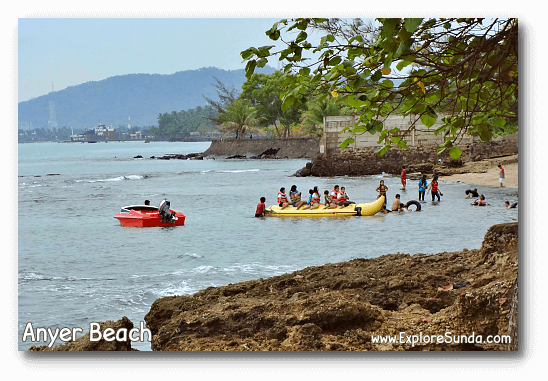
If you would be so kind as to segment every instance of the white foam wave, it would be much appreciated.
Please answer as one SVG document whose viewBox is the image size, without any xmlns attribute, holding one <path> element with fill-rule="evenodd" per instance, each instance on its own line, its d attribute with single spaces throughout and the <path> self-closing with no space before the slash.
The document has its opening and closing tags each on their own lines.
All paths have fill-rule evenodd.
<svg viewBox="0 0 548 381">
<path fill-rule="evenodd" d="M 204 258 L 202 257 L 204 256 L 193 253 L 187 253 L 179 255 L 178 254 L 177 258 L 182 258 L 186 257 L 193 258 Z"/>
<path fill-rule="evenodd" d="M 260 169 L 250 169 L 248 170 L 221 170 L 218 172 L 225 173 L 238 173 L 249 172 L 253 172 L 260 171 Z"/>
<path fill-rule="evenodd" d="M 145 176 L 137 175 L 128 175 L 126 176 L 120 176 L 113 178 L 104 179 L 90 180 L 74 180 L 77 182 L 86 182 L 90 183 L 101 182 L 110 182 L 128 180 L 137 180 L 145 178 L 143 177 Z"/>
</svg>

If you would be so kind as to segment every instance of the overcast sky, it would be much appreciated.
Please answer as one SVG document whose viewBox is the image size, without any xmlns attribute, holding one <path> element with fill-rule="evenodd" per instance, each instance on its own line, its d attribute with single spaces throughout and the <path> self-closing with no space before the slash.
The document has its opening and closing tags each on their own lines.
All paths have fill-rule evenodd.
<svg viewBox="0 0 548 381">
<path fill-rule="evenodd" d="M 165 74 L 211 66 L 229 70 L 245 68 L 239 53 L 252 46 L 277 45 L 264 34 L 279 18 L 20 18 L 18 24 L 18 103 L 51 92 L 53 83 L 55 91 L 86 82 L 101 80 L 112 76 L 136 73 Z M 279 61 L 274 60 L 268 64 L 276 68 Z"/>
</svg>

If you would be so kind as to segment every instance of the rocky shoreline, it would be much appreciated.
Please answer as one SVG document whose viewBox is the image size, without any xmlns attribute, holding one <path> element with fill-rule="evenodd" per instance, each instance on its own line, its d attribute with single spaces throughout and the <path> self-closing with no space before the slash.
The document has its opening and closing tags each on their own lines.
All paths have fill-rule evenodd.
<svg viewBox="0 0 548 381">
<path fill-rule="evenodd" d="M 151 347 L 153 351 L 446 351 L 515 351 L 518 347 L 518 223 L 493 225 L 487 232 L 480 249 L 433 254 L 392 254 L 370 259 L 356 259 L 346 262 L 306 268 L 289 274 L 205 289 L 191 295 L 166 297 L 156 300 L 144 319 L 153 336 Z M 32 346 L 31 351 L 60 350 L 131 350 L 129 346 L 89 346 L 85 336 L 73 342 L 52 348 Z M 414 335 L 430 339 L 418 343 L 400 342 L 375 342 L 374 337 L 385 335 L 400 338 L 403 331 L 404 337 Z M 510 338 L 510 342 L 486 343 L 487 338 L 494 335 L 504 335 Z M 130 325 L 123 318 L 120 324 Z M 435 338 L 441 336 L 445 339 L 440 342 Z M 485 342 L 479 344 L 478 336 Z"/>
<path fill-rule="evenodd" d="M 436 147 L 430 146 L 412 147 L 408 150 L 401 149 L 396 147 L 389 150 L 382 156 L 378 156 L 377 152 L 380 147 L 375 147 L 364 149 L 346 150 L 318 155 L 303 168 L 297 171 L 294 175 L 298 177 L 311 176 L 321 177 L 374 175 L 381 173 L 400 175 L 403 166 L 405 165 L 408 173 L 417 173 L 447 175 L 468 172 L 471 164 L 496 158 L 503 159 L 518 154 L 518 140 L 516 135 L 502 140 L 469 144 L 461 147 L 463 153 L 459 159 L 452 159 L 446 151 L 438 156 Z"/>
</svg>

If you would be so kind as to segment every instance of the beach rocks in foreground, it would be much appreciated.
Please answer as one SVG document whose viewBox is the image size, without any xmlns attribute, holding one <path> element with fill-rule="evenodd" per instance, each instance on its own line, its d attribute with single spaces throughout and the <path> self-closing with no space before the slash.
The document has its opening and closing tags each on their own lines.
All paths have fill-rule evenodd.
<svg viewBox="0 0 548 381">
<path fill-rule="evenodd" d="M 346 262 L 306 268 L 289 274 L 205 289 L 192 295 L 164 297 L 155 301 L 144 319 L 153 335 L 151 349 L 159 351 L 251 350 L 256 351 L 319 351 L 346 350 L 351 351 L 440 350 L 517 350 L 518 284 L 518 223 L 510 223 L 492 226 L 485 236 L 481 249 L 426 255 L 392 254 L 370 259 L 356 259 Z M 401 331 L 407 335 L 444 336 L 445 342 L 422 342 L 414 344 L 397 342 L 373 342 L 372 337 L 378 335 L 399 336 Z M 462 336 L 485 339 L 490 335 L 510 335 L 511 343 L 488 343 L 446 341 L 448 333 L 452 337 Z"/>
</svg>

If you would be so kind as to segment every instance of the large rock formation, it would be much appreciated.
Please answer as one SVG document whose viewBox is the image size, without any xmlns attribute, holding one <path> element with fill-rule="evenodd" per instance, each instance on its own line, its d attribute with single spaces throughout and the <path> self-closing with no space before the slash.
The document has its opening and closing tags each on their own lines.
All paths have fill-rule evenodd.
<svg viewBox="0 0 548 381">
<path fill-rule="evenodd" d="M 222 157 L 233 156 L 239 156 L 249 158 L 312 158 L 319 153 L 319 138 L 305 138 L 273 139 L 229 139 L 212 141 L 211 146 L 202 154 L 205 156 Z"/>
<path fill-rule="evenodd" d="M 352 150 L 348 149 L 327 154 L 319 154 L 304 168 L 296 172 L 294 176 L 309 176 L 328 177 L 345 175 L 354 176 L 379 174 L 383 172 L 395 175 L 399 175 L 404 164 L 409 174 L 413 172 L 444 175 L 468 172 L 469 168 L 464 168 L 466 163 L 475 163 L 482 160 L 500 158 L 501 164 L 509 163 L 504 159 L 515 155 L 517 163 L 518 145 L 517 136 L 511 139 L 470 144 L 461 147 L 463 153 L 459 159 L 452 159 L 446 151 L 438 156 L 436 147 L 431 146 L 411 147 L 408 151 L 396 147 L 389 150 L 382 156 L 377 156 L 377 152 L 380 147 Z"/>
<path fill-rule="evenodd" d="M 412 255 L 394 254 L 371 259 L 357 259 L 347 262 L 308 268 L 289 274 L 219 287 L 211 287 L 192 295 L 167 297 L 156 300 L 144 319 L 153 334 L 152 350 L 191 351 L 218 350 L 291 351 L 300 350 L 376 350 L 517 350 L 518 340 L 518 223 L 511 223 L 492 226 L 485 236 L 481 249 L 446 252 L 433 255 L 419 254 Z M 508 335 L 510 342 L 485 343 L 492 335 Z M 390 335 L 393 342 L 375 342 L 378 335 Z"/>
</svg>

